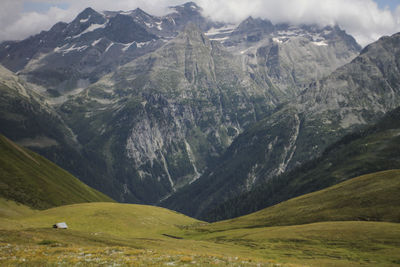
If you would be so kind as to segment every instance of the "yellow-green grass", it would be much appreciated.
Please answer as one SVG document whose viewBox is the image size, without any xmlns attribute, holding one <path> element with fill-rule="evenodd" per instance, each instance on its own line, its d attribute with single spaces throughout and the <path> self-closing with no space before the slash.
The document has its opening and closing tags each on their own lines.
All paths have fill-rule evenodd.
<svg viewBox="0 0 400 267">
<path fill-rule="evenodd" d="M 0 218 L 13 218 L 22 216 L 26 216 L 33 215 L 38 210 L 35 210 L 25 205 L 16 202 L 11 200 L 7 200 L 5 199 L 0 197 Z"/>
<path fill-rule="evenodd" d="M 247 248 L 234 245 L 217 244 L 213 242 L 184 239 L 180 239 L 184 234 L 184 230 L 195 224 L 204 224 L 202 222 L 172 211 L 162 208 L 150 206 L 112 203 L 85 203 L 59 207 L 24 215 L 5 218 L 0 218 L 0 265 L 15 264 L 23 263 L 22 258 L 31 265 L 54 264 L 63 262 L 67 265 L 78 263 L 107 264 L 117 263 L 144 266 L 158 266 L 166 263 L 181 265 L 190 263 L 206 266 L 218 263 L 222 266 L 236 264 L 244 266 L 255 266 L 259 263 L 266 266 L 270 266 L 270 261 L 264 258 L 253 256 L 249 258 Z M 57 222 L 67 222 L 69 229 L 52 229 L 52 225 Z"/>
<path fill-rule="evenodd" d="M 247 228 L 267 226 L 296 225 L 316 222 L 331 221 L 357 221 L 361 220 L 368 221 L 400 222 L 400 170 L 390 170 L 366 175 L 355 178 L 349 180 L 323 190 L 301 196 L 251 214 L 229 220 L 218 222 L 208 226 L 203 230 L 212 231 L 216 231 L 239 228 Z"/>
<path fill-rule="evenodd" d="M 209 233 L 203 232 L 190 236 L 194 239 L 228 245 L 231 244 L 249 248 L 249 255 L 266 258 L 284 263 L 291 263 L 309 266 L 395 266 L 400 265 L 400 223 L 350 221 L 348 222 L 326 222 L 302 225 L 236 229 Z"/>
<path fill-rule="evenodd" d="M 395 266 L 400 264 L 400 224 L 391 222 L 357 221 L 362 214 L 362 220 L 369 219 L 370 210 L 359 203 L 367 202 L 371 209 L 380 208 L 380 218 L 390 221 L 397 216 L 396 201 L 400 171 L 394 170 L 360 177 L 318 192 L 294 199 L 271 208 L 233 220 L 209 224 L 163 208 L 141 205 L 110 203 L 86 203 L 63 206 L 40 211 L 33 211 L 26 207 L 0 200 L 0 209 L 15 209 L 15 213 L 2 212 L 8 216 L 0 218 L 0 266 L 26 264 L 30 266 L 37 266 L 63 264 L 67 266 L 77 264 L 85 266 L 110 265 L 114 263 L 131 266 L 166 266 L 170 265 L 185 266 L 274 266 L 278 263 L 282 266 Z M 69 229 L 51 229 L 52 224 L 64 221 L 68 224 Z M 338 220 L 313 223 L 322 219 L 327 220 Z M 287 225 L 297 223 L 305 223 L 300 225 Z M 272 221 L 276 226 L 268 226 Z"/>
<path fill-rule="evenodd" d="M 0 196 L 36 208 L 41 209 L 75 203 L 90 202 L 100 202 L 113 201 L 112 199 L 83 183 L 69 173 L 43 157 L 27 149 L 20 147 L 5 137 L 0 134 Z"/>
<path fill-rule="evenodd" d="M 359 265 L 372 266 L 392 266 L 400 261 L 400 225 L 395 223 L 377 222 L 329 222 L 292 226 L 245 228 L 212 232 L 206 231 L 192 231 L 202 225 L 206 228 L 214 226 L 166 209 L 151 206 L 110 203 L 86 203 L 58 207 L 42 211 L 31 211 L 26 207 L 18 206 L 19 214 L 0 219 L 0 266 L 15 265 L 26 263 L 30 266 L 56 265 L 61 262 L 67 266 L 79 263 L 84 266 L 119 264 L 137 266 L 168 266 L 166 264 L 204 266 L 270 266 L 278 263 L 287 266 L 355 266 Z M 67 230 L 50 228 L 53 223 L 64 221 L 70 226 Z M 14 207 L 15 203 L 9 206 Z"/>
<path fill-rule="evenodd" d="M 40 229 L 51 228 L 52 225 L 58 222 L 66 222 L 71 230 L 99 235 L 103 234 L 126 238 L 139 238 L 144 236 L 147 238 L 157 238 L 174 229 L 179 230 L 179 225 L 189 225 L 201 222 L 194 219 L 170 210 L 158 207 L 132 204 L 105 203 L 88 203 L 76 204 L 53 208 L 35 213 L 31 216 L 26 216 L 19 221 L 23 223 L 25 227 L 31 227 Z"/>
</svg>

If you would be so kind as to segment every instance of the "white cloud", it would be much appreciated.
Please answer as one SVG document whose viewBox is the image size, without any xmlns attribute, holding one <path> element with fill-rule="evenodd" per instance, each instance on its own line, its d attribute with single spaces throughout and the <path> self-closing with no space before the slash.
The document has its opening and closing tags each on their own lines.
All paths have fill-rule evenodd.
<svg viewBox="0 0 400 267">
<path fill-rule="evenodd" d="M 204 7 L 206 14 L 214 18 L 225 21 L 234 20 L 237 22 L 251 15 L 255 17 L 267 18 L 276 23 L 284 22 L 299 23 L 315 23 L 324 26 L 337 24 L 355 37 L 360 44 L 365 45 L 376 40 L 383 35 L 389 35 L 394 33 L 400 31 L 400 4 L 396 12 L 392 12 L 388 9 L 379 9 L 377 4 L 371 0 L 299 0 L 255 0 L 249 1 L 233 0 L 227 1 L 205 0 L 198 0 L 199 4 Z"/>
<path fill-rule="evenodd" d="M 24 15 L 20 17 L 5 28 L 0 35 L 0 39 L 4 40 L 17 39 L 22 39 L 34 34 L 38 33 L 43 30 L 47 30 L 57 22 L 67 20 L 71 17 L 68 11 L 55 7 L 51 7 L 46 14 L 35 12 L 24 13 Z"/>
<path fill-rule="evenodd" d="M 387 9 L 379 9 L 377 4 L 371 0 L 279 0 L 253 0 L 249 1 L 237 0 L 195 0 L 204 10 L 204 14 L 214 19 L 237 23 L 249 16 L 267 18 L 276 23 L 284 22 L 299 23 L 315 23 L 323 26 L 337 24 L 355 37 L 360 44 L 365 45 L 376 40 L 383 35 L 389 35 L 400 31 L 400 5 L 394 12 Z M 30 12 L 22 12 L 23 4 L 26 0 L 2 0 L 2 8 L 0 12 L 0 22 L 3 29 L 0 33 L 0 40 L 15 39 L 21 39 L 49 28 L 59 21 L 69 22 L 81 11 L 86 7 L 90 6 L 97 10 L 130 10 L 139 7 L 152 14 L 161 15 L 167 12 L 168 6 L 180 4 L 186 2 L 181 0 L 90 0 L 86 1 L 76 0 L 32 0 L 28 2 L 68 3 L 70 7 L 66 10 L 54 7 L 44 13 Z"/>
</svg>

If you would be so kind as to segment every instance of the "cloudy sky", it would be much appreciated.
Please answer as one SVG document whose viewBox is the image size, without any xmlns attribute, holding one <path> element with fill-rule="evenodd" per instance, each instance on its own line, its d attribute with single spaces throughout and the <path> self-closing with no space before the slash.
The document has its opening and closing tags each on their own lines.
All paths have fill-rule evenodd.
<svg viewBox="0 0 400 267">
<path fill-rule="evenodd" d="M 193 0 L 204 9 L 204 14 L 216 20 L 237 23 L 249 16 L 267 18 L 276 23 L 280 22 L 303 23 L 316 23 L 322 26 L 337 24 L 354 36 L 361 45 L 366 45 L 384 35 L 389 35 L 400 31 L 400 0 L 247 0 Z M 58 21 L 70 22 L 80 11 L 89 6 L 97 10 L 131 10 L 139 7 L 152 14 L 159 15 L 167 14 L 169 6 L 185 3 L 186 1 L 175 0 L 63 0 L 1 0 L 0 19 L 0 41 L 23 39 L 42 30 L 47 30 Z"/>
</svg>

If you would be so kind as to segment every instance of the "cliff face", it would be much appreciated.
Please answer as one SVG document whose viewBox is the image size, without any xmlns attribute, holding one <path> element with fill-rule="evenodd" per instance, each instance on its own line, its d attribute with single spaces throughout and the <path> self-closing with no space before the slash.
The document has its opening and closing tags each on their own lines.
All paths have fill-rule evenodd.
<svg viewBox="0 0 400 267">
<path fill-rule="evenodd" d="M 321 154 L 324 149 L 346 134 L 363 125 L 371 124 L 388 112 L 400 105 L 400 34 L 396 34 L 390 37 L 385 37 L 365 48 L 358 57 L 348 64 L 340 68 L 328 76 L 312 84 L 300 96 L 297 100 L 283 106 L 274 113 L 263 120 L 257 123 L 237 137 L 222 158 L 218 165 L 208 171 L 195 183 L 165 201 L 163 205 L 194 216 L 202 216 L 209 210 L 221 203 L 250 189 L 261 182 L 287 171 Z M 195 193 L 195 197 L 189 197 Z"/>
<path fill-rule="evenodd" d="M 206 168 L 214 164 L 215 159 L 222 154 L 236 136 L 251 124 L 272 110 L 275 103 L 267 88 L 259 87 L 241 68 L 240 59 L 227 52 L 220 44 L 208 40 L 195 25 L 189 25 L 179 36 L 155 52 L 139 58 L 121 67 L 61 106 L 60 110 L 91 158 L 101 154 L 111 180 L 117 179 L 124 184 L 125 190 L 121 194 L 120 199 L 128 201 L 130 196 L 142 202 L 154 203 L 174 192 L 181 187 L 196 180 Z"/>
<path fill-rule="evenodd" d="M 322 78 L 341 66 L 349 62 L 356 57 L 361 49 L 353 37 L 347 34 L 337 26 L 322 27 L 315 25 L 304 25 L 272 24 L 269 20 L 256 19 L 249 17 L 236 27 L 225 26 L 220 28 L 213 28 L 206 33 L 210 39 L 219 41 L 231 52 L 242 57 L 243 65 L 255 80 L 266 82 L 273 86 L 278 97 L 291 98 L 295 97 L 312 83 Z"/>
</svg>

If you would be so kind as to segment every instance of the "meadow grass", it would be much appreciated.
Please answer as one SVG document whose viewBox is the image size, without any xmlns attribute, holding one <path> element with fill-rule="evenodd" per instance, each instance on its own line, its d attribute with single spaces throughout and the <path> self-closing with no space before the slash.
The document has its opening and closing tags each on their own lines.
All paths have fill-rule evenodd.
<svg viewBox="0 0 400 267">
<path fill-rule="evenodd" d="M 114 265 L 125 266 L 395 266 L 400 264 L 400 224 L 392 221 L 396 221 L 398 202 L 399 171 L 394 170 L 360 177 L 337 185 L 327 189 L 297 198 L 253 214 L 231 220 L 209 224 L 163 208 L 143 205 L 108 203 L 86 203 L 63 206 L 40 211 L 33 210 L 23 205 L 0 199 L 0 266 L 53 266 L 57 265 L 104 266 Z M 53 229 L 52 224 L 64 221 L 69 225 L 68 229 Z M 371 211 L 380 208 L 380 217 L 371 216 Z M 361 221 L 368 217 L 372 221 Z M 373 220 L 377 218 L 383 221 Z"/>
<path fill-rule="evenodd" d="M 232 244 L 249 248 L 251 255 L 277 261 L 283 263 L 287 263 L 316 266 L 393 266 L 400 263 L 400 225 L 396 223 L 378 222 L 342 221 L 344 222 L 326 222 L 289 226 L 264 227 L 256 228 L 246 228 L 214 232 L 203 232 L 199 234 L 194 234 L 190 237 L 198 240 L 214 242 L 220 244 Z"/>
<path fill-rule="evenodd" d="M 16 265 L 28 262 L 39 266 L 46 262 L 50 264 L 62 263 L 67 265 L 82 264 L 117 264 L 137 266 L 158 266 L 166 264 L 177 265 L 183 265 L 187 264 L 201 266 L 217 265 L 226 266 L 256 266 L 260 264 L 267 266 L 274 266 L 271 262 L 261 257 L 247 257 L 247 249 L 240 246 L 220 244 L 212 242 L 187 239 L 177 239 L 182 237 L 186 228 L 205 223 L 163 208 L 149 206 L 128 204 L 106 203 L 86 203 L 64 206 L 36 212 L 27 216 L 0 218 L 0 226 L 7 224 L 9 226 L 0 228 L 0 265 L 6 264 Z M 52 229 L 52 223 L 64 221 L 68 224 L 69 229 Z"/>
</svg>

